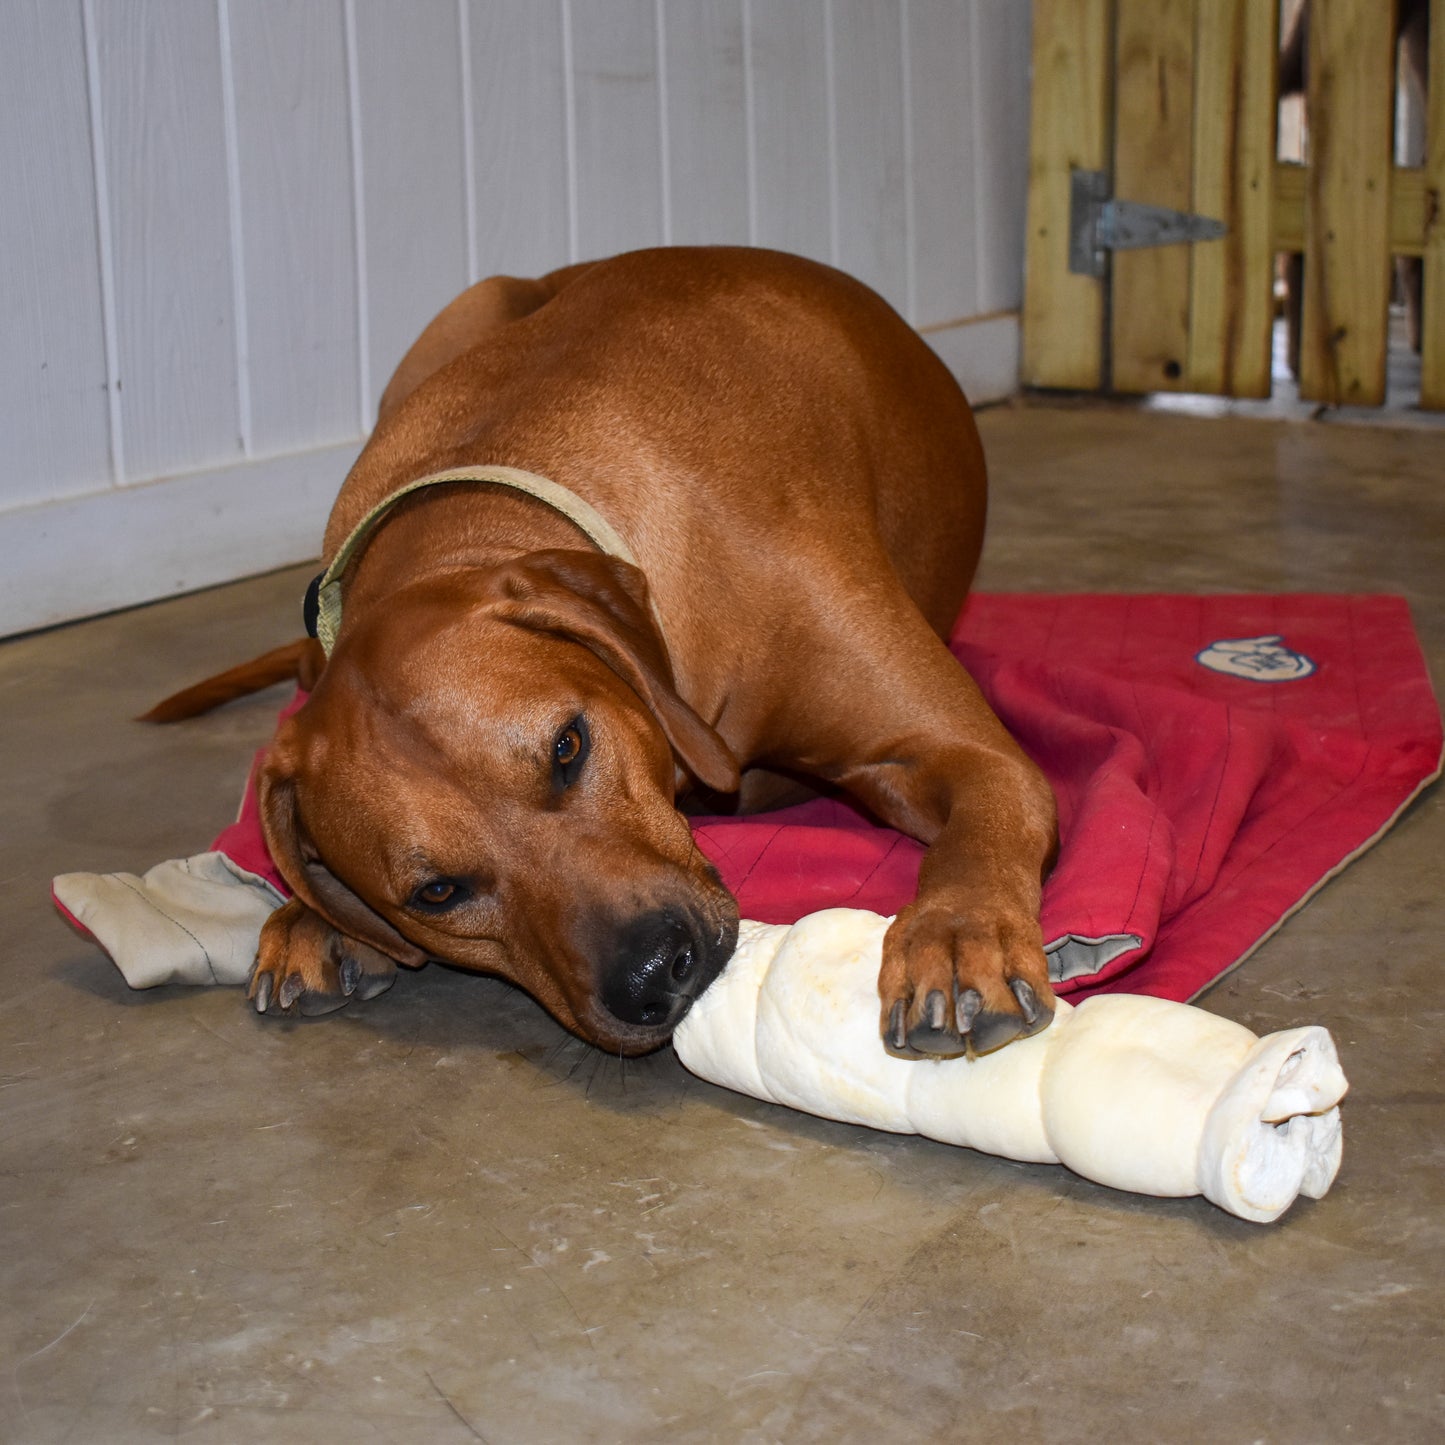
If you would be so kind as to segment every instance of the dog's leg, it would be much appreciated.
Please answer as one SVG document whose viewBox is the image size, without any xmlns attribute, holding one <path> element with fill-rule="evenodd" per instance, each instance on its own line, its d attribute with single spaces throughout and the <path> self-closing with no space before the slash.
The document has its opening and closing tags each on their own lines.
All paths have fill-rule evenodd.
<svg viewBox="0 0 1445 1445">
<path fill-rule="evenodd" d="M 882 1033 L 889 1051 L 903 1057 L 983 1053 L 1044 1028 L 1053 1016 L 1054 997 L 1048 980 L 1039 915 L 1042 876 L 1053 851 L 1054 805 L 1047 784 L 1026 760 L 986 747 L 944 754 L 916 768 L 904 790 L 886 775 L 894 769 L 889 763 L 859 793 L 872 807 L 893 811 L 893 825 L 933 838 L 921 870 L 918 897 L 900 912 L 885 938 L 879 982 Z"/>
<path fill-rule="evenodd" d="M 263 926 L 257 958 L 250 977 L 248 996 L 258 1012 L 281 1016 L 297 1008 L 302 1015 L 313 1016 L 331 1012 L 357 999 L 369 1000 L 389 988 L 395 980 L 397 963 L 370 946 L 342 934 L 295 897 L 269 917 Z"/>
<path fill-rule="evenodd" d="M 1046 1027 L 1054 1010 L 1039 920 L 1041 884 L 1057 843 L 1055 804 L 1049 784 L 993 715 L 977 686 L 902 595 L 895 606 L 881 605 L 838 633 L 856 639 L 850 657 L 823 658 L 798 695 L 827 726 L 803 766 L 847 790 L 889 825 L 928 844 L 916 900 L 900 912 L 885 938 L 879 983 L 882 1033 L 889 1051 L 905 1057 L 983 1052 Z M 857 642 L 865 644 L 866 667 L 859 669 Z"/>
</svg>

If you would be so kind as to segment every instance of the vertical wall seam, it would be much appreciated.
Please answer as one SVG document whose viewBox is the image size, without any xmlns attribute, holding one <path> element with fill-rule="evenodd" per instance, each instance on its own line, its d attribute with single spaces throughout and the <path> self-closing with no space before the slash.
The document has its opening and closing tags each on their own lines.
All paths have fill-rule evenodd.
<svg viewBox="0 0 1445 1445">
<path fill-rule="evenodd" d="M 900 0 L 899 12 L 901 106 L 903 111 L 903 177 L 904 287 L 906 318 L 910 325 L 916 326 L 920 323 L 917 298 L 917 262 L 915 252 L 918 230 L 915 217 L 916 195 L 914 171 L 914 120 L 910 10 L 910 0 Z"/>
<path fill-rule="evenodd" d="M 564 106 L 565 174 L 566 197 L 568 259 L 573 265 L 580 260 L 580 231 L 578 195 L 577 129 L 573 31 L 570 0 L 560 0 Z"/>
<path fill-rule="evenodd" d="M 655 32 L 655 62 L 657 78 L 657 87 L 662 226 L 662 245 L 671 245 L 673 235 L 670 130 L 668 115 L 668 80 L 666 60 L 666 33 L 664 0 L 654 0 Z"/>
<path fill-rule="evenodd" d="M 457 0 L 457 13 L 460 65 L 463 183 L 466 234 L 465 238 L 468 282 L 473 283 L 480 279 L 480 265 L 477 208 L 477 184 L 475 154 L 475 119 L 473 101 L 473 68 L 470 0 Z"/>
<path fill-rule="evenodd" d="M 758 246 L 757 141 L 753 37 L 753 18 L 751 0 L 740 0 L 741 14 L 745 144 L 747 230 L 749 245 Z"/>
<path fill-rule="evenodd" d="M 825 96 L 826 102 L 827 150 L 827 170 L 829 209 L 829 243 L 830 261 L 835 266 L 841 266 L 840 211 L 838 155 L 834 0 L 824 0 Z"/>
<path fill-rule="evenodd" d="M 971 150 L 972 168 L 974 251 L 973 305 L 979 313 L 994 310 L 994 300 L 984 292 L 984 249 L 986 242 L 984 217 L 992 214 L 990 204 L 978 204 L 982 187 L 986 184 L 980 163 L 980 151 L 977 143 L 983 119 L 980 97 L 980 30 L 978 16 L 978 0 L 971 0 L 968 13 L 969 57 L 969 100 L 970 134 L 967 140 Z"/>
<path fill-rule="evenodd" d="M 221 76 L 223 132 L 225 150 L 229 232 L 230 236 L 234 343 L 239 441 L 242 455 L 248 459 L 254 455 L 254 432 L 249 368 L 250 364 L 246 274 L 237 113 L 229 0 L 217 0 L 217 13 Z"/>
<path fill-rule="evenodd" d="M 355 0 L 344 0 L 343 15 L 348 94 L 348 115 L 352 165 L 354 235 L 356 265 L 357 337 L 358 361 L 358 414 L 360 431 L 363 436 L 369 433 L 373 422 L 370 376 L 369 290 L 365 225 L 365 202 L 359 81 L 359 61 L 356 29 Z"/>
<path fill-rule="evenodd" d="M 81 11 L 89 114 L 92 169 L 97 218 L 97 240 L 109 426 L 111 486 L 123 486 L 126 479 L 123 420 L 121 405 L 113 246 L 102 99 L 93 0 L 82 0 Z"/>
</svg>

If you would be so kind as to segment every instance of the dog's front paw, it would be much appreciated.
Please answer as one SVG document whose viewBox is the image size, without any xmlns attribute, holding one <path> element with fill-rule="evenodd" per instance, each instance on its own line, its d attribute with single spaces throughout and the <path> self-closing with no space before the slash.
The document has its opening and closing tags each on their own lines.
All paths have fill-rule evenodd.
<svg viewBox="0 0 1445 1445">
<path fill-rule="evenodd" d="M 1014 1039 L 1042 1031 L 1053 1018 L 1055 999 L 1049 981 L 1039 925 L 1031 918 L 980 909 L 967 911 L 918 902 L 900 913 L 885 937 L 879 983 L 882 1038 L 889 1053 L 906 1059 L 988 1053 Z"/>
<path fill-rule="evenodd" d="M 398 969 L 396 963 L 370 946 L 344 935 L 295 898 L 271 915 L 263 926 L 257 958 L 249 978 L 248 995 L 257 1012 L 277 1016 L 296 1010 L 307 1017 L 330 1013 L 355 1000 L 369 1000 L 392 986 Z"/>
</svg>

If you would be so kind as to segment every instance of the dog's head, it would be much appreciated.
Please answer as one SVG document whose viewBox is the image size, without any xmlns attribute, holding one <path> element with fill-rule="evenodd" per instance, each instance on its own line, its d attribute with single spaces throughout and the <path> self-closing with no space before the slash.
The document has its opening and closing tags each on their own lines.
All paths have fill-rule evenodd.
<svg viewBox="0 0 1445 1445">
<path fill-rule="evenodd" d="M 280 870 L 301 899 L 342 931 L 409 965 L 435 958 L 510 978 L 579 1035 L 608 1050 L 637 1054 L 659 1045 L 729 958 L 737 940 L 737 906 L 695 844 L 673 798 L 684 774 L 721 793 L 738 787 L 738 766 L 724 742 L 678 695 L 637 568 L 602 554 L 549 550 L 488 571 L 441 573 L 408 586 L 346 628 L 309 702 L 281 728 L 260 775 L 260 807 L 268 845 Z"/>
</svg>

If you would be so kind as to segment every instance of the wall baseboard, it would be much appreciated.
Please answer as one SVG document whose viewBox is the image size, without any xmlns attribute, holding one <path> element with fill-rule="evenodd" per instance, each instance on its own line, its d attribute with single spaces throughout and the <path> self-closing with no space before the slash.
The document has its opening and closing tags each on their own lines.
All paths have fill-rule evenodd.
<svg viewBox="0 0 1445 1445">
<path fill-rule="evenodd" d="M 1018 391 L 1020 340 L 1020 317 L 1018 312 L 1004 312 L 927 330 L 923 337 L 954 374 L 972 404 L 980 405 L 1005 399 Z"/>
<path fill-rule="evenodd" d="M 232 581 L 318 557 L 329 508 L 360 447 L 360 440 L 51 502 L 0 513 L 0 637 L 38 629 Z"/>
</svg>

